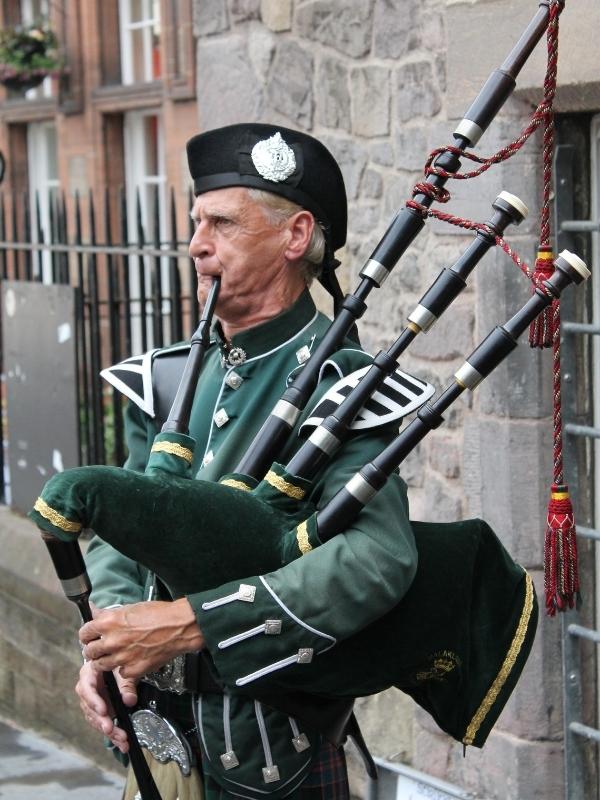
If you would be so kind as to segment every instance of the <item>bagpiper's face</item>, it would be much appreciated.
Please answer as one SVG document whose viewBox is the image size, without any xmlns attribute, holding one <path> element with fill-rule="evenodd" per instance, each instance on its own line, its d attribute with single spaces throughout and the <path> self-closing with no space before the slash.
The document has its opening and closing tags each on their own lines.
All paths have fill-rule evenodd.
<svg viewBox="0 0 600 800">
<path fill-rule="evenodd" d="M 276 285 L 297 279 L 297 271 L 290 269 L 285 256 L 290 239 L 290 232 L 286 223 L 275 225 L 269 222 L 259 204 L 250 198 L 246 190 L 240 186 L 211 191 L 200 195 L 195 200 L 191 215 L 196 227 L 189 249 L 198 277 L 198 301 L 203 305 L 214 276 L 221 276 L 221 288 L 215 314 L 223 321 L 242 325 L 246 316 L 250 318 L 267 303 Z"/>
</svg>

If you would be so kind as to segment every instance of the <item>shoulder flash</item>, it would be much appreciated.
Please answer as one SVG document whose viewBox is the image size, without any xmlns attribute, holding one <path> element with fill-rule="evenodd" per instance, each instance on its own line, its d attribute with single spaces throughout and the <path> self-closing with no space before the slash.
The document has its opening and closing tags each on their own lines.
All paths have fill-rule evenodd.
<svg viewBox="0 0 600 800">
<path fill-rule="evenodd" d="M 432 385 L 421 379 L 398 370 L 387 377 L 382 385 L 366 402 L 352 424 L 350 430 L 357 431 L 378 427 L 400 419 L 416 410 L 434 394 L 435 390 Z M 349 374 L 334 384 L 314 408 L 310 416 L 301 426 L 299 435 L 307 435 L 339 406 L 370 368 L 366 366 Z"/>
<path fill-rule="evenodd" d="M 164 349 L 154 349 L 138 356 L 134 356 L 101 371 L 100 375 L 139 407 L 143 411 L 152 417 L 156 417 L 156 410 L 155 393 L 153 385 L 153 366 L 155 359 L 174 353 L 181 353 L 186 354 L 190 345 L 186 343 L 178 346 Z"/>
</svg>

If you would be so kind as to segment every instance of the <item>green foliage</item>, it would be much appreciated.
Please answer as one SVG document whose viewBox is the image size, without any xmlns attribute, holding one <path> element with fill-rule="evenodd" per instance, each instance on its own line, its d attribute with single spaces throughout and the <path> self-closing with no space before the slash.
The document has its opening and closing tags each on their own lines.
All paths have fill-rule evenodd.
<svg viewBox="0 0 600 800">
<path fill-rule="evenodd" d="M 28 80 L 45 77 L 49 73 L 61 71 L 62 61 L 58 53 L 58 44 L 56 36 L 46 23 L 40 23 L 27 26 L 18 25 L 0 30 L 0 81 L 15 79 Z"/>
</svg>

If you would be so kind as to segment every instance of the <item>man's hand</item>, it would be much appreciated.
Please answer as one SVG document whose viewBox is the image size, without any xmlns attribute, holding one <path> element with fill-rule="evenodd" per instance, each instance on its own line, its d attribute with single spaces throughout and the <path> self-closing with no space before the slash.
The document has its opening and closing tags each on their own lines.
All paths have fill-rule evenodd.
<svg viewBox="0 0 600 800">
<path fill-rule="evenodd" d="M 87 722 L 95 729 L 107 737 L 122 753 L 126 753 L 129 748 L 126 732 L 113 723 L 114 711 L 109 701 L 102 674 L 95 669 L 91 662 L 85 662 L 80 671 L 79 681 L 76 685 L 75 689 L 80 701 L 80 707 Z M 130 679 L 124 679 L 117 670 L 114 674 L 125 705 L 131 707 L 137 703 L 136 683 Z"/>
<path fill-rule="evenodd" d="M 177 655 L 202 649 L 204 645 L 204 640 L 192 609 L 186 598 L 171 602 L 155 601 L 132 604 L 105 611 L 96 618 L 81 627 L 79 634 L 84 656 L 98 672 L 120 668 L 121 678 L 138 679 L 146 673 L 157 669 Z"/>
</svg>

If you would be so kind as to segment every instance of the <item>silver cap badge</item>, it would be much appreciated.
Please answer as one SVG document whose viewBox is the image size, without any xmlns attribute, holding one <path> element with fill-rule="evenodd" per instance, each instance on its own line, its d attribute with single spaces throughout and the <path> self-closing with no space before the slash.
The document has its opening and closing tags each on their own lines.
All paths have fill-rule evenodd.
<svg viewBox="0 0 600 800">
<path fill-rule="evenodd" d="M 271 137 L 256 143 L 251 152 L 252 161 L 259 175 L 265 179 L 275 182 L 285 181 L 296 170 L 296 162 L 293 150 L 283 139 L 282 135 L 278 132 Z"/>
</svg>

